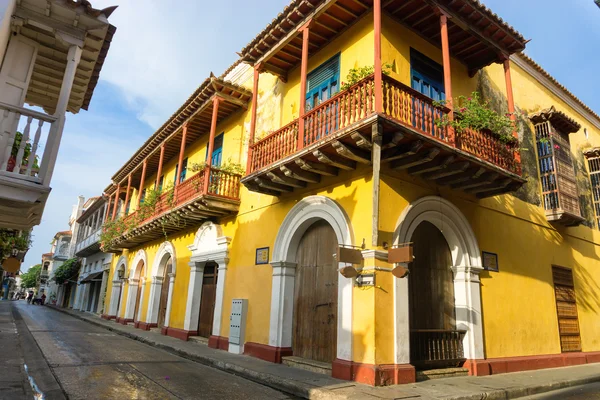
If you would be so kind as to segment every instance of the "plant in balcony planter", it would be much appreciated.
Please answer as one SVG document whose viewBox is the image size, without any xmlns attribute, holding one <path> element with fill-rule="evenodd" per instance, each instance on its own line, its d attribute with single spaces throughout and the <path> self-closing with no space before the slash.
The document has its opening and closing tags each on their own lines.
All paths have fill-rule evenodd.
<svg viewBox="0 0 600 400">
<path fill-rule="evenodd" d="M 15 134 L 15 137 L 11 151 L 11 155 L 8 161 L 7 166 L 7 170 L 11 172 L 13 171 L 15 167 L 19 149 L 23 138 L 23 134 L 17 131 Z M 31 153 L 32 147 L 31 143 L 27 142 L 24 148 L 23 156 L 22 161 L 22 166 L 27 166 L 28 160 Z M 39 157 L 35 156 L 34 162 L 32 170 L 37 171 L 39 170 L 39 163 L 38 165 Z"/>
<path fill-rule="evenodd" d="M 12 256 L 14 252 L 18 253 L 22 253 L 28 250 L 32 243 L 30 232 L 10 230 L 11 229 L 0 229 L 0 261 Z"/>
<path fill-rule="evenodd" d="M 489 131 L 497 137 L 504 143 L 510 144 L 519 141 L 512 135 L 515 128 L 515 123 L 511 118 L 509 113 L 502 115 L 491 109 L 488 101 L 482 101 L 479 92 L 472 92 L 470 97 L 464 96 L 460 96 L 454 100 L 454 120 L 449 120 L 447 114 L 440 119 L 435 120 L 436 125 L 440 127 L 452 127 L 459 133 L 469 129 L 481 131 Z M 448 100 L 442 101 L 434 101 L 433 105 L 440 108 L 447 106 Z"/>
</svg>

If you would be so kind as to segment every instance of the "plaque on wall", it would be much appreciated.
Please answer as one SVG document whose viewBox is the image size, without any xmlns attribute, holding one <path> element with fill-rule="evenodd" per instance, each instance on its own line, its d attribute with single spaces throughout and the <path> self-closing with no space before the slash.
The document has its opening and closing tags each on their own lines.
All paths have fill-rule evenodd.
<svg viewBox="0 0 600 400">
<path fill-rule="evenodd" d="M 483 268 L 488 271 L 499 272 L 498 258 L 498 254 L 483 251 L 482 254 Z"/>
<path fill-rule="evenodd" d="M 256 251 L 256 262 L 255 260 L 256 265 L 261 265 L 268 264 L 269 262 L 269 247 L 265 247 L 261 248 L 257 248 Z"/>
</svg>

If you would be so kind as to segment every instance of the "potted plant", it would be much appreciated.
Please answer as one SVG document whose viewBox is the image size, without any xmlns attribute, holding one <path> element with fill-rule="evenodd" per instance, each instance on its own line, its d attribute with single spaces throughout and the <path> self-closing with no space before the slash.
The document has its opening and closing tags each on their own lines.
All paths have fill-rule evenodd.
<svg viewBox="0 0 600 400">
<path fill-rule="evenodd" d="M 7 163 L 7 171 L 12 172 L 16 166 L 16 162 L 19 149 L 24 135 L 20 132 L 16 132 L 15 137 L 11 151 L 10 157 Z M 32 146 L 29 142 L 25 144 L 22 161 L 22 166 L 27 166 L 28 160 L 31 153 Z M 36 156 L 32 168 L 32 176 L 40 169 L 38 163 L 39 157 Z"/>
</svg>

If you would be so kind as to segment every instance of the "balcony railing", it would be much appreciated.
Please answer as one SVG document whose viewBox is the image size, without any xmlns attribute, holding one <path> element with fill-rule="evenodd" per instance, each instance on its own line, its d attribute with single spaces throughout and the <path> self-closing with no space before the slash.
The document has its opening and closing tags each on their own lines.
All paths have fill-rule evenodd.
<svg viewBox="0 0 600 400">
<path fill-rule="evenodd" d="M 43 183 L 49 163 L 54 161 L 45 158 L 50 157 L 55 139 L 54 135 L 57 117 L 52 116 L 31 110 L 3 103 L 0 103 L 0 174 L 23 179 L 37 183 Z M 22 132 L 22 137 L 17 148 L 13 149 L 17 132 Z M 40 148 L 43 143 L 44 149 Z"/>
<path fill-rule="evenodd" d="M 456 367 L 461 365 L 465 361 L 463 347 L 463 341 L 466 331 L 462 330 L 448 330 L 426 329 L 410 330 L 410 343 L 411 363 L 419 368 L 440 367 Z"/>
<path fill-rule="evenodd" d="M 100 235 L 103 229 L 99 228 L 82 240 L 76 243 L 75 248 L 75 254 L 79 256 L 83 256 L 90 255 L 84 253 L 92 252 L 96 251 L 96 247 L 100 248 L 99 247 Z"/>
<path fill-rule="evenodd" d="M 450 111 L 445 108 L 435 107 L 430 98 L 388 76 L 383 75 L 383 114 L 390 119 L 418 133 L 442 142 L 447 146 L 461 150 L 505 170 L 515 174 L 520 174 L 521 170 L 520 164 L 517 160 L 518 148 L 516 144 L 503 142 L 491 132 L 480 132 L 468 129 L 455 135 L 446 127 L 439 126 L 435 123 Z M 298 141 L 298 119 L 250 145 L 252 158 L 249 174 L 261 170 L 297 152 L 299 142 L 303 148 L 313 145 L 374 115 L 374 77 L 371 75 L 324 102 L 303 116 L 305 129 L 303 137 Z"/>
</svg>

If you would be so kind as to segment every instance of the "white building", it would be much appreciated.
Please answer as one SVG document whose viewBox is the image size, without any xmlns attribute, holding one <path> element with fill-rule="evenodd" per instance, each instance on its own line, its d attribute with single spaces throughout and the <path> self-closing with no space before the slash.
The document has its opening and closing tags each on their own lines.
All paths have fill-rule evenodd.
<svg viewBox="0 0 600 400">
<path fill-rule="evenodd" d="M 0 228 L 28 230 L 39 223 L 51 188 L 51 180 L 61 140 L 67 112 L 77 113 L 88 108 L 113 36 L 117 29 L 106 20 L 116 7 L 97 10 L 91 7 L 87 0 L 0 0 Z M 23 106 L 36 106 L 36 111 Z"/>
<path fill-rule="evenodd" d="M 101 252 L 100 247 L 100 235 L 102 231 L 102 226 L 106 217 L 108 209 L 107 199 L 103 197 L 93 197 L 86 202 L 83 213 L 77 220 L 79 229 L 75 242 L 75 256 L 82 258 L 82 267 L 80 271 L 76 297 L 73 308 L 78 310 L 91 312 L 99 314 L 103 312 L 104 301 L 112 254 Z"/>
</svg>

